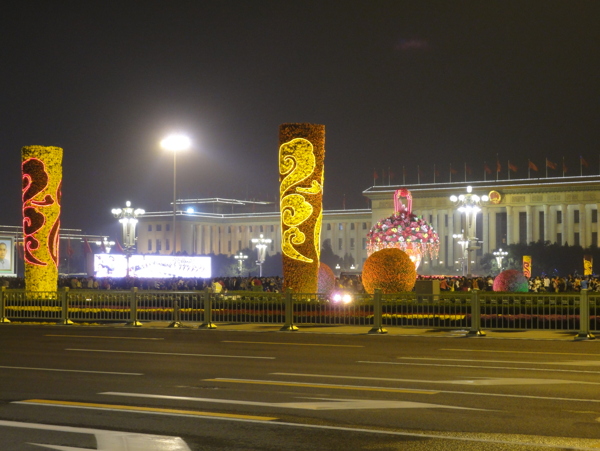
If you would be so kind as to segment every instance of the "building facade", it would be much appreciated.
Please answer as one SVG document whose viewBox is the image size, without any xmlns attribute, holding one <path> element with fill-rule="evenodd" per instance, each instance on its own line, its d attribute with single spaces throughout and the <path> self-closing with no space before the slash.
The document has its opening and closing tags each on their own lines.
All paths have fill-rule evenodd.
<svg viewBox="0 0 600 451">
<path fill-rule="evenodd" d="M 452 272 L 460 268 L 461 247 L 454 237 L 465 229 L 465 218 L 449 197 L 466 193 L 467 186 L 471 186 L 474 194 L 490 196 L 490 200 L 481 204 L 481 210 L 477 215 L 475 228 L 479 245 L 472 259 L 511 244 L 543 241 L 587 247 L 598 246 L 600 193 L 600 176 L 546 178 L 408 185 L 413 197 L 413 212 L 429 221 L 440 236 L 440 249 L 438 257 L 432 260 L 425 259 L 423 264 L 429 264 L 436 272 Z M 266 203 L 220 199 L 178 200 L 182 207 L 204 204 L 203 211 L 177 210 L 177 251 L 193 255 L 220 254 L 233 255 L 245 248 L 252 247 L 251 240 L 262 235 L 272 240 L 268 250 L 269 254 L 281 252 L 281 230 L 278 206 Z M 372 224 L 392 214 L 394 209 L 393 196 L 398 186 L 373 186 L 362 193 L 371 200 L 371 209 L 324 211 L 321 238 L 321 246 L 329 244 L 335 254 L 342 258 L 349 254 L 360 268 L 367 257 L 366 248 L 366 236 Z M 172 254 L 172 212 L 153 212 L 140 217 L 137 246 L 139 253 Z"/>
</svg>

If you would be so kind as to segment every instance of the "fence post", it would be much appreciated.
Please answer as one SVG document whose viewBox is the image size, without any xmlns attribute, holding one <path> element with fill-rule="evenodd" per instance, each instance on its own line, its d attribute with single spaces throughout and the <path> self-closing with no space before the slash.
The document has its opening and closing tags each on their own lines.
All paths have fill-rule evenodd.
<svg viewBox="0 0 600 451">
<path fill-rule="evenodd" d="M 0 323 L 10 323 L 10 320 L 6 317 L 5 312 L 5 302 L 6 304 L 5 297 L 5 293 L 6 287 L 2 286 L 1 288 L 0 295 Z"/>
<path fill-rule="evenodd" d="M 176 328 L 183 327 L 183 324 L 181 323 L 180 314 L 180 309 L 179 304 L 177 300 L 175 300 L 173 304 L 173 315 L 172 322 L 167 326 L 171 328 Z"/>
<path fill-rule="evenodd" d="M 467 334 L 468 337 L 482 337 L 486 335 L 481 329 L 481 312 L 479 296 L 479 290 L 472 290 L 471 293 L 471 326 L 469 331 Z"/>
<path fill-rule="evenodd" d="M 288 288 L 284 294 L 285 324 L 279 331 L 297 331 L 298 327 L 293 324 L 293 304 L 292 291 Z"/>
<path fill-rule="evenodd" d="M 217 327 L 212 321 L 212 300 L 213 298 L 212 293 L 212 289 L 208 288 L 204 290 L 203 301 L 204 314 L 203 323 L 198 328 L 212 329 L 216 329 Z"/>
<path fill-rule="evenodd" d="M 382 327 L 382 294 L 381 289 L 375 289 L 373 301 L 373 326 L 368 333 L 371 334 L 386 334 L 387 330 Z"/>
<path fill-rule="evenodd" d="M 64 287 L 64 289 L 58 292 L 61 300 L 62 310 L 62 315 L 61 320 L 58 324 L 65 325 L 71 325 L 75 324 L 68 318 L 68 297 L 69 287 Z"/>
<path fill-rule="evenodd" d="M 575 339 L 577 341 L 586 340 L 590 340 L 595 339 L 595 336 L 590 333 L 590 315 L 589 304 L 588 289 L 582 289 L 580 295 L 580 315 L 579 323 L 580 321 L 579 331 Z"/>
<path fill-rule="evenodd" d="M 131 287 L 131 294 L 129 295 L 130 299 L 130 322 L 127 324 L 130 326 L 138 327 L 142 326 L 142 322 L 138 321 L 137 310 L 137 295 L 138 287 Z"/>
</svg>

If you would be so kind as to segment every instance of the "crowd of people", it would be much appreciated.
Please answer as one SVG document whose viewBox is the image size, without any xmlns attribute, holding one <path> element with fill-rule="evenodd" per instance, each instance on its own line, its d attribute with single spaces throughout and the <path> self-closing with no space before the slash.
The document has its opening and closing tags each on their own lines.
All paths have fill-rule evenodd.
<svg viewBox="0 0 600 451">
<path fill-rule="evenodd" d="M 277 276 L 273 277 L 219 277 L 210 279 L 194 278 L 171 278 L 167 279 L 126 277 L 122 278 L 70 277 L 59 277 L 58 288 L 105 290 L 129 290 L 136 287 L 140 290 L 159 290 L 186 291 L 203 290 L 209 288 L 214 292 L 221 293 L 232 291 L 248 291 L 281 292 L 283 287 L 283 278 Z M 577 292 L 585 289 L 596 292 L 600 291 L 600 277 L 594 276 L 583 276 L 575 274 L 564 277 L 547 275 L 532 277 L 529 281 L 529 292 Z M 441 291 L 469 291 L 474 290 L 493 291 L 494 278 L 490 275 L 473 277 L 455 276 L 417 276 L 422 280 L 439 280 Z M 342 275 L 336 279 L 336 288 L 357 293 L 364 292 L 360 273 L 350 275 Z M 0 286 L 7 288 L 25 289 L 25 280 L 21 277 L 5 277 L 0 279 Z"/>
</svg>

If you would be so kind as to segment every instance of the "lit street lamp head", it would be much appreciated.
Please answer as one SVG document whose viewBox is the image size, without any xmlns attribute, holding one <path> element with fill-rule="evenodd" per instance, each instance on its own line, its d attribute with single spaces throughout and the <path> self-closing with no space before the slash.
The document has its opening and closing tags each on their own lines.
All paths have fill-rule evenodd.
<svg viewBox="0 0 600 451">
<path fill-rule="evenodd" d="M 172 151 L 176 152 L 189 149 L 191 145 L 191 139 L 185 135 L 181 134 L 172 134 L 163 139 L 160 144 L 163 149 Z"/>
</svg>

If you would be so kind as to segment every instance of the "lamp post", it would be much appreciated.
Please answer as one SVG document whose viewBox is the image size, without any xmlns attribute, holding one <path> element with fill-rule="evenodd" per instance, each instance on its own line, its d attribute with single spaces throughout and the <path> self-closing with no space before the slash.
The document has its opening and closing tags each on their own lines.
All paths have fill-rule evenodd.
<svg viewBox="0 0 600 451">
<path fill-rule="evenodd" d="M 111 248 L 115 245 L 115 241 L 109 241 L 107 237 L 103 237 L 102 241 L 96 241 L 96 245 L 101 247 L 104 253 L 110 253 Z"/>
<path fill-rule="evenodd" d="M 271 243 L 272 239 L 264 238 L 262 233 L 259 238 L 254 238 L 250 241 L 256 246 L 258 257 L 256 262 L 259 266 L 259 277 L 262 277 L 262 266 L 265 260 L 266 255 L 266 251 L 267 245 Z"/>
<path fill-rule="evenodd" d="M 137 217 L 142 215 L 146 212 L 142 209 L 134 209 L 131 205 L 131 201 L 126 201 L 126 205 L 125 208 L 116 208 L 111 211 L 114 217 L 119 219 L 119 221 L 122 225 L 123 229 L 123 245 L 127 260 L 126 275 L 129 276 L 129 260 L 135 246 L 135 229 L 138 221 Z"/>
<path fill-rule="evenodd" d="M 233 257 L 238 261 L 238 267 L 239 275 L 240 277 L 242 276 L 243 266 L 243 262 L 249 257 L 241 252 L 238 253 L 238 254 Z"/>
<path fill-rule="evenodd" d="M 477 249 L 480 242 L 476 236 L 476 221 L 477 215 L 481 210 L 481 205 L 489 200 L 487 195 L 480 196 L 472 193 L 472 186 L 466 186 L 467 193 L 463 194 L 450 196 L 450 201 L 454 203 L 462 216 L 464 213 L 464 227 L 462 227 L 462 234 L 458 234 L 453 236 L 463 248 L 463 275 L 467 276 L 471 276 L 470 262 L 470 251 Z"/>
<path fill-rule="evenodd" d="M 163 139 L 160 144 L 163 149 L 172 151 L 173 155 L 173 211 L 172 226 L 173 230 L 172 232 L 173 240 L 172 247 L 173 245 L 172 254 L 175 255 L 177 247 L 176 246 L 176 199 L 177 195 L 176 160 L 176 156 L 178 152 L 187 150 L 191 145 L 191 141 L 187 136 L 180 134 L 172 134 Z"/>
<path fill-rule="evenodd" d="M 508 255 L 508 251 L 503 251 L 501 247 L 498 251 L 494 251 L 493 254 L 495 256 L 499 270 L 500 273 L 502 271 L 502 267 L 503 259 Z"/>
<path fill-rule="evenodd" d="M 463 276 L 467 276 L 469 267 L 468 262 L 468 249 L 469 241 L 465 239 L 464 231 L 460 234 L 453 234 L 452 236 L 457 242 L 461 247 L 461 251 L 462 257 L 460 258 L 461 264 L 461 271 Z"/>
</svg>

